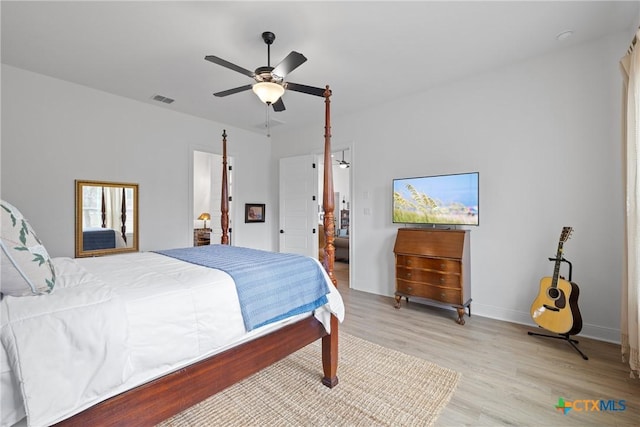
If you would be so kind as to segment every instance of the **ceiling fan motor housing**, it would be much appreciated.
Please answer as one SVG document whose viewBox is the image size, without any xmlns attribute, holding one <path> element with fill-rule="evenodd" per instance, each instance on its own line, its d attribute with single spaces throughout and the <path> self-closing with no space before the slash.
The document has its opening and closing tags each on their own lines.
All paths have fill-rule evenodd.
<svg viewBox="0 0 640 427">
<path fill-rule="evenodd" d="M 255 79 L 259 81 L 270 82 L 275 82 L 279 83 L 284 79 L 271 73 L 274 68 L 275 67 L 265 66 L 262 67 L 258 67 L 255 71 Z"/>
</svg>

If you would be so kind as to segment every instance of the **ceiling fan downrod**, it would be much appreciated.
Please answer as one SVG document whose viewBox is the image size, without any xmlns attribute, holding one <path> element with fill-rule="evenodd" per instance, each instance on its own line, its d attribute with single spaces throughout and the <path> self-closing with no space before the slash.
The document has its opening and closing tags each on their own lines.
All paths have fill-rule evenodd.
<svg viewBox="0 0 640 427">
<path fill-rule="evenodd" d="M 267 31 L 262 33 L 262 38 L 267 45 L 268 49 L 268 57 L 267 66 L 270 67 L 270 47 L 273 43 L 275 39 L 275 34 L 272 32 Z"/>
</svg>

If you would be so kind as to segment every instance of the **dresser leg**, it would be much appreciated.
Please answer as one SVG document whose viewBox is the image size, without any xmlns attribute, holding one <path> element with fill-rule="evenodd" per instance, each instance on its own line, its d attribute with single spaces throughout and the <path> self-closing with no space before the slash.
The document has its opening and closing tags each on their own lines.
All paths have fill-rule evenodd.
<svg viewBox="0 0 640 427">
<path fill-rule="evenodd" d="M 463 307 L 456 307 L 458 318 L 456 322 L 461 325 L 464 325 L 465 323 L 464 317 L 465 313 L 465 308 Z"/>
<path fill-rule="evenodd" d="M 396 303 L 395 303 L 394 307 L 397 309 L 399 309 L 401 305 L 401 301 L 402 297 L 398 295 L 396 295 L 395 298 Z"/>
</svg>

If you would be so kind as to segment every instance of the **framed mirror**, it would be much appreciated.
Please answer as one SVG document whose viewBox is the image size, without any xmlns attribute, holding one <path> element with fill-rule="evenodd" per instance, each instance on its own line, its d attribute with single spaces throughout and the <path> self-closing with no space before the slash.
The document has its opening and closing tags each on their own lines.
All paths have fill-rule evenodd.
<svg viewBox="0 0 640 427">
<path fill-rule="evenodd" d="M 75 213 L 75 257 L 82 257 L 100 256 L 109 254 L 138 251 L 139 230 L 138 225 L 138 184 L 111 182 L 75 180 L 75 200 L 76 206 Z"/>
</svg>

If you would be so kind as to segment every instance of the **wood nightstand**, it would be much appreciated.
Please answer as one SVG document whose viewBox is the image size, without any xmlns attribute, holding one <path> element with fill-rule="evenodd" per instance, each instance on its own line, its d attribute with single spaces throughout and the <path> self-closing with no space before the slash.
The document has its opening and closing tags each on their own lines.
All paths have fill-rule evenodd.
<svg viewBox="0 0 640 427">
<path fill-rule="evenodd" d="M 210 239 L 211 229 L 209 228 L 202 228 L 200 229 L 194 229 L 194 246 L 198 246 L 209 245 L 210 243 Z"/>
</svg>

